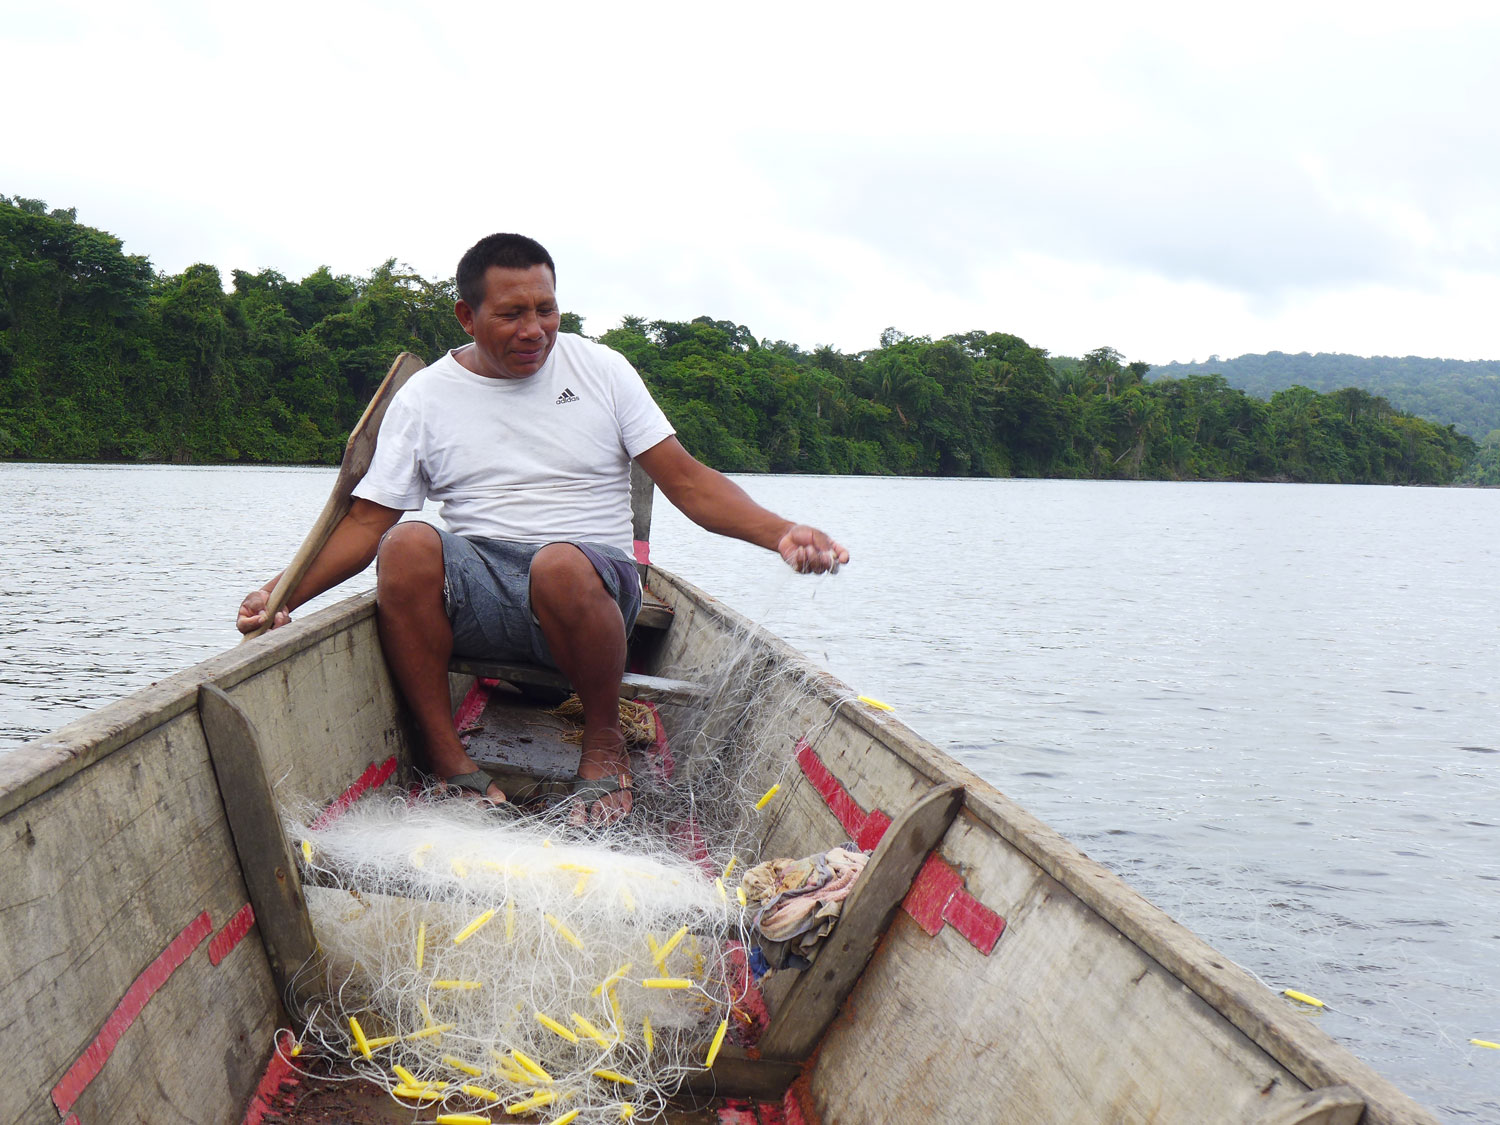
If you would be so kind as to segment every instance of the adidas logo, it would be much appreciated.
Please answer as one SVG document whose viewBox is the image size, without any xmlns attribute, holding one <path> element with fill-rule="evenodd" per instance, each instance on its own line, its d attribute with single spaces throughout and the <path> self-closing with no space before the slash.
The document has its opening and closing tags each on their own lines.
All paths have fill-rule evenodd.
<svg viewBox="0 0 1500 1125">
<path fill-rule="evenodd" d="M 581 401 L 581 397 L 577 395 L 569 388 L 565 388 L 563 392 L 556 398 L 555 404 L 566 404 Z"/>
</svg>

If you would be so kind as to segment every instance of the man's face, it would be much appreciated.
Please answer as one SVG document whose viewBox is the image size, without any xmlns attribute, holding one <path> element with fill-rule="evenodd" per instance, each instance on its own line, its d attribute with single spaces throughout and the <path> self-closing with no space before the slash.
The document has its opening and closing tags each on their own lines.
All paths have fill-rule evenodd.
<svg viewBox="0 0 1500 1125">
<path fill-rule="evenodd" d="M 517 379 L 532 376 L 542 367 L 554 345 L 559 327 L 560 315 L 552 272 L 543 264 L 525 270 L 490 267 L 485 275 L 486 295 L 478 309 L 461 300 L 456 304 L 456 313 L 464 330 L 474 338 L 478 372 L 488 377 Z"/>
</svg>

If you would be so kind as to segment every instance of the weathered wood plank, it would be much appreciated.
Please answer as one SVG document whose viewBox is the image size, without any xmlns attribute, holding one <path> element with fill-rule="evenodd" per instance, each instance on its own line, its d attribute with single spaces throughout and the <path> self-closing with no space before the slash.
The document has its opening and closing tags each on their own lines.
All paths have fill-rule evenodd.
<svg viewBox="0 0 1500 1125">
<path fill-rule="evenodd" d="M 373 638 L 375 595 L 373 590 L 293 622 L 254 645 L 240 645 L 85 716 L 0 757 L 0 817 L 16 809 L 94 763 L 196 707 L 198 686 L 211 681 L 227 690 L 263 672 L 281 666 L 293 655 L 315 648 L 324 641 L 366 624 Z"/>
<path fill-rule="evenodd" d="M 73 1104 L 83 1122 L 138 1120 L 167 1123 L 235 1121 L 268 1055 L 276 1022 L 276 994 L 260 943 L 242 940 L 216 967 L 204 941 L 144 999 L 133 1021 L 119 1018 L 119 1007 L 138 977 L 190 926 L 206 912 L 209 933 L 218 934 L 247 902 L 197 715 L 185 713 L 0 818 L 0 949 L 7 951 L 0 975 L 0 1049 L 6 1057 L 6 1094 L 0 1097 L 0 1122 L 57 1121 L 49 1093 L 115 1016 L 112 1050 Z"/>
<path fill-rule="evenodd" d="M 671 608 L 649 591 L 645 591 L 641 608 L 635 622 L 634 630 L 664 631 L 670 627 L 674 618 Z"/>
<path fill-rule="evenodd" d="M 902 912 L 822 1045 L 810 1084 L 813 1100 L 825 1125 L 880 1120 L 884 1107 L 899 1105 L 907 1119 L 962 1117 L 995 1125 L 1071 1125 L 1076 1122 L 1155 1122 L 1161 1125 L 1254 1121 L 1270 1106 L 1300 1098 L 1305 1088 L 1170 976 L 1084 910 L 1050 880 L 1041 879 L 1026 906 L 1013 910 L 1005 937 L 987 961 L 949 926 L 931 938 Z"/>
<path fill-rule="evenodd" d="M 778 1102 L 801 1072 L 798 1064 L 748 1056 L 743 1048 L 727 1045 L 721 1049 L 710 1071 L 690 1072 L 681 1087 L 684 1092 L 699 1097 L 732 1097 Z"/>
<path fill-rule="evenodd" d="M 375 646 L 372 593 L 294 623 L 258 643 L 238 647 L 0 758 L 0 941 L 9 965 L 0 976 L 0 1045 L 10 1062 L 0 1121 L 57 1120 L 48 1094 L 101 1031 L 108 1028 L 106 1059 L 77 1095 L 76 1110 L 83 1121 L 236 1122 L 270 1048 L 278 1007 L 277 992 L 261 942 L 225 929 L 248 902 L 196 705 L 200 684 L 215 680 L 252 718 L 266 743 L 267 772 L 288 796 L 323 800 L 344 790 L 370 761 L 406 753 L 397 702 Z M 213 936 L 194 946 L 177 968 L 123 1010 L 119 1007 L 147 967 L 205 914 Z"/>
<path fill-rule="evenodd" d="M 315 956 L 317 947 L 295 864 L 283 830 L 254 729 L 248 717 L 220 688 L 205 683 L 199 691 L 199 713 L 241 870 L 277 990 L 293 1011 L 302 1011 L 307 997 L 293 993 L 298 971 Z"/>
<path fill-rule="evenodd" d="M 651 477 L 636 461 L 632 460 L 630 474 L 632 521 L 632 533 L 635 540 L 649 543 L 652 519 L 655 485 Z"/>
<path fill-rule="evenodd" d="M 802 971 L 758 1045 L 765 1058 L 793 1061 L 805 1059 L 817 1044 L 854 987 L 926 857 L 947 832 L 964 800 L 963 786 L 940 783 L 894 819 L 850 893 L 839 918 L 810 969 Z"/>
<path fill-rule="evenodd" d="M 215 680 L 255 722 L 265 763 L 278 804 L 293 807 L 323 804 L 340 794 L 368 768 L 394 757 L 402 768 L 411 764 L 410 735 L 399 698 L 379 650 L 373 619 L 366 618 L 314 647 L 230 686 Z"/>
<path fill-rule="evenodd" d="M 544 791 L 565 792 L 576 779 L 581 751 L 579 726 L 515 695 L 496 690 L 478 719 L 462 732 L 467 738 L 468 753 L 479 765 L 488 770 L 512 801 L 526 801 Z M 647 776 L 647 757 L 637 748 L 630 752 L 631 769 L 639 777 Z"/>
<path fill-rule="evenodd" d="M 509 662 L 475 660 L 461 657 L 450 661 L 450 671 L 515 683 L 553 688 L 566 691 L 571 690 L 569 682 L 561 672 L 541 666 Z M 683 702 L 698 699 L 704 694 L 702 686 L 689 681 L 635 673 L 626 673 L 621 684 L 621 698 L 671 702 Z"/>
<path fill-rule="evenodd" d="M 1291 1105 L 1279 1108 L 1255 1125 L 1357 1125 L 1365 1107 L 1365 1102 L 1354 1089 L 1346 1086 L 1337 1086 L 1312 1091 Z"/>
<path fill-rule="evenodd" d="M 820 1050 L 810 1090 L 826 1122 L 868 1120 L 884 1104 L 900 1103 L 914 1116 L 968 1107 L 975 1118 L 1006 1125 L 1103 1121 L 1249 1121 L 1306 1093 L 1303 1084 L 1083 904 L 964 812 L 943 840 L 941 855 L 963 877 L 966 889 L 1006 918 L 1004 937 L 987 957 L 950 924 L 931 937 L 905 912 L 900 913 Z"/>
</svg>

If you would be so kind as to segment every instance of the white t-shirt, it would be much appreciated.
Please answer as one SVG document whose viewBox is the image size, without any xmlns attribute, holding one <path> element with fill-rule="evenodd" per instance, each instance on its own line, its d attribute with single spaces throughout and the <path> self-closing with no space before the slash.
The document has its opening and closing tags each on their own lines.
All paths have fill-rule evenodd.
<svg viewBox="0 0 1500 1125">
<path fill-rule="evenodd" d="M 393 399 L 381 426 L 375 457 L 354 495 L 397 510 L 416 510 L 429 498 L 442 503 L 441 515 L 454 534 L 537 543 L 564 540 L 598 541 L 631 552 L 629 460 L 675 433 L 630 363 L 617 352 L 574 334 L 559 334 L 545 364 L 533 376 L 517 379 L 489 378 L 470 372 L 449 353 L 412 377 Z"/>
</svg>

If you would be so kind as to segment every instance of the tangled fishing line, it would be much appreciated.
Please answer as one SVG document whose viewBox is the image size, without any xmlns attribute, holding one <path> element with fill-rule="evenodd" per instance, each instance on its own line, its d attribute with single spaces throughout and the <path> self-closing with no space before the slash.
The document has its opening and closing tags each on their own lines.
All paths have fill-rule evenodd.
<svg viewBox="0 0 1500 1125">
<path fill-rule="evenodd" d="M 305 831 L 315 877 L 331 886 L 308 888 L 309 905 L 324 953 L 328 1019 L 310 1021 L 329 1052 L 353 1052 L 356 1071 L 416 1103 L 468 1106 L 503 1103 L 508 1110 L 551 1106 L 618 1117 L 626 1110 L 651 1117 L 664 1106 L 664 1091 L 709 1061 L 704 1050 L 727 1020 L 738 994 L 730 943 L 740 938 L 738 914 L 713 881 L 689 860 L 664 854 L 644 856 L 602 844 L 552 840 L 547 826 L 499 825 L 478 807 L 390 796 L 362 801 L 325 829 Z"/>
<path fill-rule="evenodd" d="M 776 698 L 780 707 L 812 693 L 809 684 L 741 639 L 727 641 L 705 657 L 715 676 L 700 702 L 664 709 L 672 750 L 660 736 L 648 770 L 637 772 L 636 809 L 624 824 L 582 830 L 568 825 L 565 807 L 506 821 L 475 803 L 386 788 L 367 796 L 334 818 L 288 814 L 287 835 L 302 854 L 308 906 L 321 951 L 307 993 L 321 997 L 305 1017 L 302 1045 L 331 1058 L 351 1058 L 355 1074 L 381 1085 L 405 1104 L 438 1112 L 439 1119 L 489 1121 L 487 1110 L 544 1114 L 547 1121 L 584 1123 L 657 1118 L 688 1075 L 710 1067 L 732 1029 L 750 1021 L 738 1007 L 750 983 L 745 957 L 750 919 L 732 875 L 758 859 L 762 795 L 773 790 L 790 760 L 785 731 L 757 702 Z"/>
</svg>

